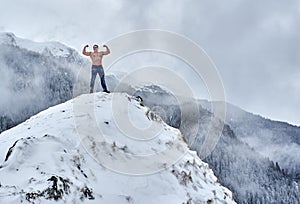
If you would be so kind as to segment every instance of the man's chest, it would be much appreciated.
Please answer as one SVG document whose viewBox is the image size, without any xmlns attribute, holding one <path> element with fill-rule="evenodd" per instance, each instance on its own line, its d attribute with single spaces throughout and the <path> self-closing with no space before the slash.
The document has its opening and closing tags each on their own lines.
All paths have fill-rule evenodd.
<svg viewBox="0 0 300 204">
<path fill-rule="evenodd" d="M 92 52 L 91 57 L 93 60 L 100 59 L 102 58 L 102 54 L 100 53 L 93 53 Z"/>
</svg>

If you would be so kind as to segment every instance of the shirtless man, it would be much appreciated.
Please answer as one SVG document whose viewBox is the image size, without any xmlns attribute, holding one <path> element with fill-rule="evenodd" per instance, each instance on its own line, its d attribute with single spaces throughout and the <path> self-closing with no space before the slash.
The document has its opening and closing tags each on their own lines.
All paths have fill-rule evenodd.
<svg viewBox="0 0 300 204">
<path fill-rule="evenodd" d="M 106 55 L 110 54 L 110 49 L 105 45 L 102 46 L 106 48 L 106 51 L 98 51 L 98 45 L 94 44 L 93 47 L 94 52 L 87 52 L 86 49 L 88 46 L 89 45 L 85 45 L 82 52 L 83 55 L 88 56 L 91 58 L 92 62 L 92 74 L 90 84 L 90 93 L 93 93 L 95 79 L 98 73 L 101 80 L 101 84 L 103 89 L 103 92 L 109 93 L 111 92 L 107 90 L 107 87 L 105 81 L 104 71 L 102 65 L 102 59 L 104 55 Z"/>
</svg>

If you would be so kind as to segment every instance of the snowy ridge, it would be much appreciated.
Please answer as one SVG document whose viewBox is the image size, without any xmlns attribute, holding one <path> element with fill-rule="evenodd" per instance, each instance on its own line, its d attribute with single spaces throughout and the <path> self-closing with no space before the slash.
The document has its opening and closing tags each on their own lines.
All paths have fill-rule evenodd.
<svg viewBox="0 0 300 204">
<path fill-rule="evenodd" d="M 299 141 L 299 128 L 290 126 L 290 125 L 274 121 L 266 120 L 256 116 L 250 117 L 253 114 L 243 114 L 244 111 L 238 110 L 236 111 L 232 109 L 232 105 L 227 104 L 227 121 L 223 129 L 222 135 L 216 147 L 209 157 L 203 160 L 208 163 L 223 185 L 230 186 L 230 190 L 234 193 L 235 199 L 237 203 L 246 204 L 252 204 L 261 203 L 265 204 L 276 203 L 299 203 L 299 174 L 299 167 L 294 169 L 297 170 L 288 176 L 285 171 L 281 169 L 282 165 L 276 163 L 280 157 L 276 157 L 277 160 L 272 161 L 260 153 L 243 139 L 243 135 L 250 132 L 258 134 L 257 137 L 264 142 L 265 149 L 272 150 L 270 143 L 266 143 L 264 132 L 272 132 L 274 138 L 273 143 L 277 142 L 282 147 L 281 151 L 284 153 L 285 159 L 289 164 L 289 168 L 298 165 L 295 158 L 293 162 L 289 162 L 300 154 L 295 153 L 290 156 L 284 152 L 286 147 L 281 144 L 289 143 L 289 139 L 295 142 Z M 168 93 L 162 94 L 158 91 L 149 89 L 144 89 L 135 93 L 145 99 L 144 102 L 150 109 L 160 114 L 168 124 L 174 127 L 178 127 L 189 143 L 189 137 L 191 130 L 196 121 L 192 119 L 183 121 L 186 125 L 181 125 L 181 110 Z M 200 116 L 199 131 L 195 140 L 192 140 L 191 148 L 199 153 L 202 151 L 203 138 L 205 138 L 206 132 L 210 125 L 211 117 L 216 117 L 210 112 L 212 103 L 204 100 L 199 100 Z M 287 153 L 293 151 L 293 145 L 290 149 Z M 213 105 L 219 105 L 216 101 Z M 156 89 L 156 87 L 150 87 Z"/>
<path fill-rule="evenodd" d="M 17 37 L 12 33 L 0 32 L 0 44 L 3 44 L 16 46 L 45 55 L 49 55 L 57 57 L 67 57 L 74 54 L 76 51 L 58 42 L 34 42 L 30 40 Z"/>
<path fill-rule="evenodd" d="M 156 153 L 163 150 L 173 143 L 181 144 L 186 152 L 179 161 L 169 167 L 162 167 L 159 172 L 140 176 L 132 176 L 112 171 L 97 162 L 81 143 L 74 122 L 77 117 L 88 119 L 89 113 L 74 116 L 74 99 L 48 109 L 32 117 L 23 123 L 0 134 L 0 203 L 51 203 L 55 200 L 59 203 L 139 203 L 147 204 L 158 203 L 191 203 L 234 203 L 231 192 L 226 188 L 221 186 L 208 165 L 200 160 L 195 152 L 189 150 L 178 130 L 167 125 L 155 115 L 151 114 L 148 109 L 126 94 L 119 93 L 111 94 L 97 93 L 78 96 L 88 104 L 95 100 L 94 108 L 98 126 L 103 132 L 106 138 L 106 142 L 98 143 L 92 150 L 96 153 L 104 153 L 111 156 L 111 159 L 120 159 L 119 154 L 125 155 L 129 158 L 136 154 Z M 126 138 L 114 123 L 111 104 L 113 97 L 128 108 L 130 120 L 137 125 L 147 127 L 153 120 L 157 127 L 163 127 L 162 131 L 153 139 L 141 142 Z M 157 160 L 157 165 L 162 165 L 164 161 Z M 123 117 L 121 112 L 118 117 Z"/>
</svg>

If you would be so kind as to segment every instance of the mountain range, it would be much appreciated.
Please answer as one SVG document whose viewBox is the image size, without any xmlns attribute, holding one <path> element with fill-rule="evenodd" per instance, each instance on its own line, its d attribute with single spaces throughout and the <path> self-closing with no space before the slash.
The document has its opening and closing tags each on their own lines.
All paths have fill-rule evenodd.
<svg viewBox="0 0 300 204">
<path fill-rule="evenodd" d="M 300 128 L 283 122 L 275 121 L 247 112 L 227 102 L 227 110 L 225 124 L 220 139 L 212 153 L 203 160 L 212 168 L 220 183 L 231 190 L 237 203 L 297 203 L 299 199 L 300 166 L 299 154 Z M 78 95 L 88 92 L 89 69 L 86 76 L 75 76 L 78 70 L 89 65 L 75 50 L 57 42 L 38 43 L 18 38 L 11 33 L 0 33 L 0 68 L 3 74 L 1 80 L 1 94 L 3 99 L 0 104 L 0 127 L 2 132 L 19 124 L 37 113 L 54 105 L 62 103 L 73 98 L 73 88 L 75 80 L 79 80 L 80 84 Z M 180 105 L 176 102 L 176 97 L 162 88 L 154 84 L 150 86 L 138 87 L 133 87 L 124 84 L 123 92 L 133 93 L 143 98 L 143 104 L 153 112 L 161 117 L 165 123 L 180 130 L 190 148 L 200 154 L 207 130 L 214 115 L 211 111 L 211 106 L 219 103 L 199 99 L 197 102 L 200 113 L 197 122 L 192 118 L 182 121 Z M 107 76 L 107 81 L 111 91 L 118 83 L 118 76 Z M 200 127 L 195 139 L 191 137 L 191 129 L 196 126 Z M 11 141 L 2 154 L 7 156 L 7 149 L 12 146 L 15 141 Z M 2 189 L 5 195 L 10 188 Z"/>
</svg>

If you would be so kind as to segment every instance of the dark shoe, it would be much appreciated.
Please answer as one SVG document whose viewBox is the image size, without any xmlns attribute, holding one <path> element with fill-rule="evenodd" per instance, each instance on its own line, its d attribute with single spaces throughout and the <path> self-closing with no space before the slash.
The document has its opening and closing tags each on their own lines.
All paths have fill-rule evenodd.
<svg viewBox="0 0 300 204">
<path fill-rule="evenodd" d="M 90 93 L 93 93 L 93 90 L 90 90 Z"/>
<path fill-rule="evenodd" d="M 103 90 L 103 92 L 109 93 L 111 92 L 107 90 Z"/>
</svg>

